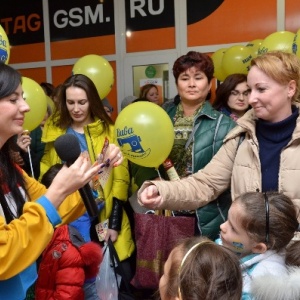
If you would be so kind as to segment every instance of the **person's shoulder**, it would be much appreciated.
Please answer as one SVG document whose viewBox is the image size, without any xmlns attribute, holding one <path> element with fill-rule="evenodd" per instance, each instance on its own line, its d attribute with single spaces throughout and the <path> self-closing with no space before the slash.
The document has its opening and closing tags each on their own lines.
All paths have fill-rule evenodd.
<svg viewBox="0 0 300 300">
<path fill-rule="evenodd" d="M 170 110 L 169 109 L 174 107 L 177 106 L 176 103 L 177 105 L 176 101 L 177 97 L 176 99 L 177 96 L 164 102 L 161 107 L 166 110 Z"/>
<path fill-rule="evenodd" d="M 219 111 L 214 108 L 213 107 L 209 101 L 205 101 L 203 109 L 204 113 L 210 116 L 222 124 L 231 124 L 233 128 L 234 127 L 236 126 L 236 122 L 231 118 L 225 114 L 220 111 Z"/>
</svg>

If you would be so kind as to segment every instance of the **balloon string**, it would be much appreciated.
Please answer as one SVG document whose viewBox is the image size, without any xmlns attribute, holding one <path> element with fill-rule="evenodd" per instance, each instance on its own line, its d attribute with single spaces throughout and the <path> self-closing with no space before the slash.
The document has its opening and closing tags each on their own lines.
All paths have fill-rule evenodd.
<svg viewBox="0 0 300 300">
<path fill-rule="evenodd" d="M 159 169 L 157 168 L 156 170 L 160 179 L 161 181 L 162 179 Z"/>
<path fill-rule="evenodd" d="M 31 171 L 32 176 L 34 179 L 34 174 L 32 162 L 31 154 L 30 150 L 30 146 L 27 147 L 27 148 L 29 159 Z"/>
</svg>

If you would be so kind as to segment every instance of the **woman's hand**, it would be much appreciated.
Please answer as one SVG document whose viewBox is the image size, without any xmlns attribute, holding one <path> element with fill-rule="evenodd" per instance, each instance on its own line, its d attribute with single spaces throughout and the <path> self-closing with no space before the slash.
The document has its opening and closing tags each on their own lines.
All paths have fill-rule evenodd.
<svg viewBox="0 0 300 300">
<path fill-rule="evenodd" d="M 115 242 L 118 238 L 118 233 L 117 231 L 112 229 L 108 229 L 105 237 L 105 242 L 107 243 L 110 238 L 112 242 Z"/>
<path fill-rule="evenodd" d="M 143 190 L 144 191 L 138 193 L 138 202 L 142 205 L 148 208 L 153 209 L 158 209 L 161 204 L 163 199 L 155 185 L 151 185 L 147 187 Z"/>
<path fill-rule="evenodd" d="M 98 155 L 97 160 L 101 161 L 104 164 L 111 165 L 115 167 L 120 165 L 123 161 L 123 156 L 121 151 L 119 147 L 118 147 L 114 144 L 109 144 L 108 148 L 104 156 L 104 158 L 100 156 L 102 155 L 100 154 Z"/>
<path fill-rule="evenodd" d="M 23 150 L 21 151 L 28 152 L 28 148 L 31 144 L 31 139 L 30 135 L 22 133 L 20 133 L 19 135 L 18 133 L 17 140 L 17 145 Z"/>
<path fill-rule="evenodd" d="M 53 180 L 45 195 L 55 207 L 58 207 L 68 195 L 76 191 L 87 183 L 98 173 L 100 169 L 100 165 L 96 162 L 91 166 L 90 160 L 84 155 L 80 155 L 76 161 L 69 167 L 65 165 L 57 174 Z"/>
</svg>

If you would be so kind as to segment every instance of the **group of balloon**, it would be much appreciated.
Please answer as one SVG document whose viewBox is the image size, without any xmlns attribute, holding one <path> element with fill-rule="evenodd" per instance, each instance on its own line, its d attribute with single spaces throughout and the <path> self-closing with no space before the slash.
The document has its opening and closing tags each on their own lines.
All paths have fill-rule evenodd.
<svg viewBox="0 0 300 300">
<path fill-rule="evenodd" d="M 150 102 L 141 101 L 127 106 L 119 113 L 115 123 L 115 129 L 116 141 L 119 145 L 124 155 L 131 161 L 141 166 L 158 168 L 163 163 L 170 153 L 174 142 L 174 132 L 171 120 L 165 111 L 159 106 Z M 295 33 L 288 31 L 281 31 L 272 33 L 264 39 L 256 39 L 244 45 L 235 45 L 228 48 L 221 48 L 214 52 L 211 57 L 213 61 L 215 69 L 214 75 L 219 81 L 223 81 L 228 75 L 235 73 L 240 73 L 247 74 L 250 64 L 251 59 L 259 55 L 269 51 L 279 50 L 294 53 L 300 58 L 300 29 Z M 114 72 L 109 62 L 104 58 L 98 55 L 93 54 L 84 56 L 77 60 L 72 69 L 72 74 L 83 74 L 89 77 L 94 83 L 97 89 L 101 99 L 105 98 L 111 90 L 114 83 Z M 44 117 L 47 109 L 47 105 L 54 105 L 50 97 L 46 96 L 41 86 L 34 80 L 26 77 L 22 77 L 22 85 L 24 93 L 24 97 L 30 106 L 30 112 L 25 115 L 24 130 L 31 131 L 39 126 Z M 10 55 L 10 45 L 6 34 L 0 24 L 0 62 L 8 63 Z"/>
<path fill-rule="evenodd" d="M 300 59 L 300 29 L 295 33 L 288 31 L 281 31 L 275 32 L 262 39 L 256 39 L 247 43 L 246 45 L 235 45 L 231 47 L 218 49 L 211 56 L 214 63 L 215 71 L 214 75 L 219 81 L 223 81 L 230 74 L 238 73 L 247 74 L 250 66 L 251 59 L 263 53 L 278 50 L 296 54 Z"/>
</svg>

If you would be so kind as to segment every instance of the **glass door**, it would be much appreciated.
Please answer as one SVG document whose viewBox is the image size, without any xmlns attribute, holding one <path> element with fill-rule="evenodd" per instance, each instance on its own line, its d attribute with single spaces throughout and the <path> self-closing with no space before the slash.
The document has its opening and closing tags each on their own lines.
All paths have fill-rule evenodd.
<svg viewBox="0 0 300 300">
<path fill-rule="evenodd" d="M 167 54 L 160 54 L 142 55 L 138 55 L 130 56 L 125 59 L 124 67 L 124 71 L 126 75 L 124 77 L 125 96 L 133 95 L 139 98 L 139 93 L 141 86 L 150 83 L 157 85 L 159 90 L 160 98 L 160 104 L 174 97 L 177 92 L 174 78 L 173 77 L 172 70 L 173 64 L 177 57 L 176 52 L 171 51 Z"/>
</svg>

